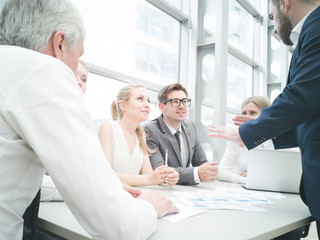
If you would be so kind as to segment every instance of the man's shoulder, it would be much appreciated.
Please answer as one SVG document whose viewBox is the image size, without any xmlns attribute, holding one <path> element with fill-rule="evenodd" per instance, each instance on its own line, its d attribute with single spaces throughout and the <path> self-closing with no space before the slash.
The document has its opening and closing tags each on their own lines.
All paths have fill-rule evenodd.
<svg viewBox="0 0 320 240">
<path fill-rule="evenodd" d="M 30 61 L 36 61 L 39 59 L 49 59 L 47 60 L 54 59 L 54 58 L 50 56 L 33 50 L 17 46 L 4 45 L 0 45 L 0 49 L 1 53 L 10 53 L 9 58 L 10 56 L 15 57 L 17 61 L 18 60 L 20 59 L 22 60 L 26 58 Z M 19 55 L 19 58 L 17 58 L 16 57 L 16 55 Z"/>
<path fill-rule="evenodd" d="M 26 75 L 26 73 L 36 71 L 45 69 L 46 73 L 48 71 L 54 73 L 60 70 L 66 71 L 70 71 L 66 64 L 65 64 L 60 60 L 51 56 L 29 49 L 16 46 L 12 46 L 0 45 L 0 54 L 7 57 L 5 59 L 8 65 L 13 62 L 12 66 L 19 66 L 19 69 L 15 69 L 17 70 L 24 71 Z"/>
<path fill-rule="evenodd" d="M 144 124 L 144 128 L 148 129 L 149 128 L 153 128 L 157 126 L 158 124 L 158 118 L 155 118 L 155 119 L 148 121 Z"/>
<path fill-rule="evenodd" d="M 312 11 L 305 21 L 302 28 L 301 33 L 302 35 L 305 34 L 319 35 L 320 23 L 319 25 L 320 17 L 320 6 L 318 7 Z"/>
<path fill-rule="evenodd" d="M 195 126 L 194 122 L 189 119 L 185 119 L 182 124 L 183 124 L 188 127 L 195 127 Z"/>
</svg>

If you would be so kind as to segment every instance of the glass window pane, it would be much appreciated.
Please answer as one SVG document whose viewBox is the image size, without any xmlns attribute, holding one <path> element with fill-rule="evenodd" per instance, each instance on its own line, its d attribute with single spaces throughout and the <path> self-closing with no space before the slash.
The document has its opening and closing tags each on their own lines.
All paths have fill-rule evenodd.
<svg viewBox="0 0 320 240">
<path fill-rule="evenodd" d="M 215 58 L 213 54 L 206 54 L 202 60 L 202 79 L 205 81 L 212 81 L 214 79 L 215 71 Z"/>
<path fill-rule="evenodd" d="M 282 92 L 278 89 L 276 89 L 271 92 L 271 96 L 270 99 L 271 97 L 271 102 L 275 101 L 273 100 Z"/>
<path fill-rule="evenodd" d="M 94 120 L 94 125 L 97 130 L 98 125 L 99 127 L 100 122 L 106 119 L 111 119 L 111 104 L 116 98 L 118 91 L 127 84 L 116 80 L 91 73 L 89 73 L 88 77 L 87 86 L 87 90 L 85 94 L 85 101 L 91 115 Z"/>
<path fill-rule="evenodd" d="M 165 0 L 176 8 L 182 11 L 183 10 L 182 7 L 183 1 L 181 0 Z"/>
<path fill-rule="evenodd" d="M 253 80 L 253 68 L 247 64 L 230 54 L 228 56 L 228 68 L 227 72 L 228 76 L 227 85 L 227 107 L 230 108 L 235 109 L 236 111 L 240 110 L 242 101 L 248 97 L 252 95 L 252 91 L 253 87 L 252 84 Z"/>
<path fill-rule="evenodd" d="M 281 44 L 279 40 L 277 39 L 272 35 L 271 38 L 271 46 L 272 50 L 276 51 L 277 50 L 280 48 Z"/>
<path fill-rule="evenodd" d="M 180 48 L 180 43 L 181 23 L 166 14 L 145 1 L 141 0 L 93 0 L 89 1 L 77 0 L 72 0 L 76 5 L 84 17 L 84 21 L 87 33 L 87 38 L 85 42 L 85 52 L 83 60 L 115 71 L 163 85 L 178 81 Z"/>
<path fill-rule="evenodd" d="M 253 55 L 253 47 L 254 31 L 253 32 L 254 25 L 254 18 L 235 0 L 230 2 L 229 7 L 230 20 L 229 23 L 229 34 L 228 40 L 230 45 L 231 45 L 251 58 Z"/>
<path fill-rule="evenodd" d="M 234 125 L 232 120 L 236 115 L 235 113 L 227 112 L 226 115 L 226 126 L 230 127 L 234 127 L 236 125 Z M 239 110 L 240 112 L 240 109 Z"/>
<path fill-rule="evenodd" d="M 203 149 L 206 155 L 206 157 L 208 161 L 209 162 L 213 162 L 213 148 L 211 144 L 207 143 L 203 143 L 202 146 Z"/>
<path fill-rule="evenodd" d="M 205 126 L 209 126 L 211 125 L 214 118 L 214 113 L 213 100 L 207 98 L 203 100 L 201 104 L 201 123 Z"/>
<path fill-rule="evenodd" d="M 216 16 L 218 5 L 218 4 L 217 0 L 201 0 L 201 4 L 199 4 L 203 10 L 204 14 L 203 19 L 203 32 L 202 34 L 203 38 L 209 38 L 213 37 L 216 33 L 216 20 L 217 14 Z"/>
<path fill-rule="evenodd" d="M 150 90 L 148 91 L 150 98 L 150 112 L 148 120 L 152 120 L 155 119 L 160 116 L 161 112 L 158 106 L 158 99 L 157 101 L 158 92 L 156 91 Z"/>
<path fill-rule="evenodd" d="M 111 120 L 111 103 L 115 100 L 120 89 L 126 85 L 126 83 L 99 75 L 91 73 L 89 73 L 87 85 L 87 90 L 85 94 L 85 98 L 86 104 L 92 117 L 94 121 L 94 125 L 96 129 L 102 121 L 107 119 Z M 158 107 L 157 96 L 158 92 L 150 90 L 148 91 L 150 98 L 150 109 L 149 120 L 157 118 L 161 113 Z"/>
<path fill-rule="evenodd" d="M 273 61 L 271 64 L 271 73 L 275 75 L 275 77 L 280 77 L 281 73 L 281 65 L 280 61 Z"/>
<path fill-rule="evenodd" d="M 212 11 L 207 13 L 206 13 L 204 17 L 204 24 L 203 35 L 205 38 L 209 38 L 213 36 L 215 36 L 214 35 L 216 31 L 216 15 L 214 11 Z"/>
</svg>

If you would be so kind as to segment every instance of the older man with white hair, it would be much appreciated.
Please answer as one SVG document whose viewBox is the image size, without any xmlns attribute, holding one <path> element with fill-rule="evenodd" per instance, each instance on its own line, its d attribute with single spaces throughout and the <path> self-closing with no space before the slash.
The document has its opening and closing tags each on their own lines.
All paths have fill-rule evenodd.
<svg viewBox="0 0 320 240">
<path fill-rule="evenodd" d="M 171 212 L 178 211 L 168 199 L 154 193 L 144 193 L 135 198 L 122 188 L 122 184 L 108 163 L 95 132 L 91 125 L 91 119 L 88 111 L 85 107 L 83 95 L 75 79 L 75 72 L 84 49 L 83 43 L 85 35 L 82 19 L 75 7 L 67 0 L 7 0 L 2 7 L 0 18 L 0 172 L 0 239 L 21 240 L 23 224 L 22 215 L 38 191 L 46 168 L 67 205 L 84 229 L 95 239 L 145 239 L 151 235 L 157 226 L 157 218 Z M 128 187 L 129 192 L 135 191 Z"/>
</svg>

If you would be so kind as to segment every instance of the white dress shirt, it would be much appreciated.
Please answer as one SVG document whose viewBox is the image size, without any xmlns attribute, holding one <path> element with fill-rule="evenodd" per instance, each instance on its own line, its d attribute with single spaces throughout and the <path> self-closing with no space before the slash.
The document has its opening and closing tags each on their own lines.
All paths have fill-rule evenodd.
<svg viewBox="0 0 320 240">
<path fill-rule="evenodd" d="M 64 63 L 57 59 L 40 53 L 22 48 L 9 46 L 0 46 L 0 151 L 0 239 L 22 240 L 23 221 L 22 216 L 39 189 L 45 169 L 49 172 L 62 197 L 82 227 L 95 239 L 147 239 L 157 227 L 157 213 L 149 202 L 134 198 L 122 188 L 122 184 L 105 157 L 96 133 L 92 126 L 92 120 L 86 108 L 82 91 L 78 86 L 73 72 Z"/>
<path fill-rule="evenodd" d="M 237 183 L 246 183 L 246 178 L 239 175 L 242 172 L 247 172 L 249 153 L 248 149 L 244 146 L 242 146 L 236 142 L 230 142 L 227 147 L 223 156 L 219 164 L 218 180 Z M 269 140 L 256 147 L 258 149 L 274 149 L 272 140 Z"/>
<path fill-rule="evenodd" d="M 41 188 L 40 201 L 63 201 L 63 200 L 60 194 L 52 180 L 50 176 L 46 174 L 43 177 L 43 182 L 42 180 Z"/>
</svg>

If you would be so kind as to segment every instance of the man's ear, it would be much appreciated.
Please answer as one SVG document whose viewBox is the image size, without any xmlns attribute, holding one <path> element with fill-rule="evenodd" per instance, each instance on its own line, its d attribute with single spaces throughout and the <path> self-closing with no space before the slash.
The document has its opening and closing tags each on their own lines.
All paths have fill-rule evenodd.
<svg viewBox="0 0 320 240">
<path fill-rule="evenodd" d="M 280 0 L 280 9 L 282 9 L 284 13 L 287 13 L 291 5 L 291 0 Z"/>
<path fill-rule="evenodd" d="M 160 102 L 158 104 L 159 109 L 163 114 L 164 110 L 164 104 Z"/>
<path fill-rule="evenodd" d="M 54 57 L 59 58 L 57 59 L 62 59 L 63 53 L 64 55 L 64 50 L 66 43 L 65 37 L 65 33 L 62 31 L 56 31 L 58 32 L 54 33 L 52 40 L 52 44 Z"/>
</svg>

